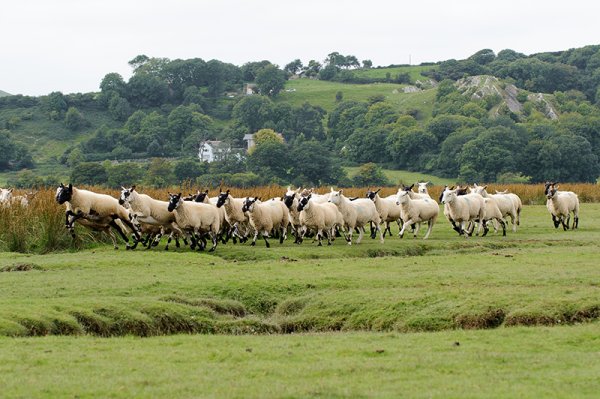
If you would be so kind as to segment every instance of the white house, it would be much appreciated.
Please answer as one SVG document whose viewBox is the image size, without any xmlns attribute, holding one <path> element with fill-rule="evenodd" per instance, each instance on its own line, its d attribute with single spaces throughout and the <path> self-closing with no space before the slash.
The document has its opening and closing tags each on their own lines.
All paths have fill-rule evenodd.
<svg viewBox="0 0 600 399">
<path fill-rule="evenodd" d="M 223 160 L 231 151 L 231 148 L 228 144 L 221 141 L 205 141 L 200 144 L 199 149 L 198 158 L 202 161 L 210 162 Z"/>
</svg>

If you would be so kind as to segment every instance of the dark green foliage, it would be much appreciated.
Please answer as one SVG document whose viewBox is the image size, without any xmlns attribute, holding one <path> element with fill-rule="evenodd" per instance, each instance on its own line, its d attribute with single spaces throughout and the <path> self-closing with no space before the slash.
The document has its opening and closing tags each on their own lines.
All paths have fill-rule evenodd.
<svg viewBox="0 0 600 399">
<path fill-rule="evenodd" d="M 367 187 L 386 186 L 392 184 L 383 173 L 382 169 L 378 166 L 372 162 L 361 165 L 356 175 L 352 177 L 352 181 L 355 186 L 360 187 Z"/>
<path fill-rule="evenodd" d="M 93 162 L 82 162 L 72 168 L 70 179 L 71 183 L 75 185 L 102 185 L 106 183 L 108 179 L 108 175 L 105 167 L 101 164 Z"/>
<path fill-rule="evenodd" d="M 184 159 L 179 161 L 175 163 L 174 168 L 174 174 L 176 179 L 180 182 L 191 181 L 193 182 L 198 177 L 207 172 L 208 167 L 206 163 L 202 163 L 197 159 Z"/>
<path fill-rule="evenodd" d="M 256 75 L 255 81 L 261 93 L 270 97 L 275 97 L 283 88 L 285 84 L 286 78 L 285 72 L 279 69 L 273 65 L 268 65 L 260 69 L 259 69 Z"/>
</svg>

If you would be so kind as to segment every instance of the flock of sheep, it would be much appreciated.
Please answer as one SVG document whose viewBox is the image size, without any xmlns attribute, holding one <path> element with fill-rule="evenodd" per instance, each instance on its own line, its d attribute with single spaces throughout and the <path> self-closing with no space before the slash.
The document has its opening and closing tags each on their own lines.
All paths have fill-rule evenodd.
<svg viewBox="0 0 600 399">
<path fill-rule="evenodd" d="M 353 232 L 359 233 L 355 243 L 360 243 L 369 225 L 371 238 L 378 236 L 382 244 L 386 233 L 391 234 L 390 223 L 398 223 L 400 238 L 410 228 L 417 237 L 421 223 L 428 223 L 428 228 L 424 238 L 428 238 L 439 215 L 439 204 L 428 194 L 427 183 L 418 183 L 417 192 L 413 191 L 413 186 L 400 188 L 395 195 L 379 197 L 379 191 L 368 191 L 365 198 L 348 198 L 342 190 L 333 190 L 324 195 L 305 189 L 293 190 L 289 187 L 281 197 L 264 200 L 255 197 L 235 198 L 228 190 L 213 198 L 208 198 L 208 190 L 187 196 L 169 193 L 169 201 L 157 200 L 137 191 L 135 186 L 123 187 L 118 198 L 61 184 L 56 191 L 56 201 L 66 206 L 65 225 L 75 238 L 74 222 L 93 230 L 107 232 L 117 249 L 116 231 L 126 243 L 128 249 L 133 249 L 140 243 L 148 248 L 158 245 L 163 235 L 168 235 L 167 250 L 173 238 L 179 248 L 181 240 L 193 249 L 205 250 L 209 239 L 212 245 L 209 251 L 215 251 L 219 241 L 225 243 L 230 239 L 235 243 L 250 240 L 253 246 L 260 235 L 269 248 L 269 237 L 278 237 L 281 244 L 292 232 L 298 245 L 308 236 L 313 237 L 321 245 L 324 238 L 330 246 L 336 237 L 343 237 L 349 246 L 353 243 Z M 510 217 L 513 233 L 520 223 L 521 199 L 515 194 L 504 192 L 488 193 L 485 186 L 475 185 L 471 187 L 444 188 L 439 199 L 443 206 L 443 213 L 456 232 L 468 238 L 474 231 L 485 236 L 491 223 L 495 231 L 506 235 L 506 224 Z M 558 185 L 548 182 L 545 186 L 546 204 L 556 228 L 561 224 L 566 231 L 569 227 L 571 212 L 574 218 L 572 228 L 578 228 L 579 197 L 571 191 L 558 191 Z M 12 189 L 0 189 L 1 203 L 27 205 L 27 197 L 12 197 Z M 133 244 L 129 241 L 128 234 L 132 234 Z"/>
</svg>

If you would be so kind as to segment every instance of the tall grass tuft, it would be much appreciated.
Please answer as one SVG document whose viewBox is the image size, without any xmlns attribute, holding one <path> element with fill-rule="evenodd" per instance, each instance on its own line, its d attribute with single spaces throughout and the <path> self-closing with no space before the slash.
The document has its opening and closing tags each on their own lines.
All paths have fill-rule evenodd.
<svg viewBox="0 0 600 399">
<path fill-rule="evenodd" d="M 57 204 L 54 198 L 54 190 L 46 189 L 38 192 L 27 207 L 23 207 L 17 204 L 0 207 L 0 250 L 5 251 L 28 253 L 45 253 L 81 247 L 97 241 L 82 229 L 78 229 L 78 233 L 81 238 L 74 242 L 64 225 L 64 207 Z"/>
</svg>

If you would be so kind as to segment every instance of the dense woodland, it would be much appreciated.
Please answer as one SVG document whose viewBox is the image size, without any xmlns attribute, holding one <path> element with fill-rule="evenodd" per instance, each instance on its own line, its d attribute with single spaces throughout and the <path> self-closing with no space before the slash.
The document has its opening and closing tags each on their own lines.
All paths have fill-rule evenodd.
<svg viewBox="0 0 600 399">
<path fill-rule="evenodd" d="M 71 94 L 55 92 L 39 97 L 15 95 L 0 98 L 0 171 L 20 171 L 11 175 L 10 185 L 23 186 L 54 184 L 58 178 L 49 162 L 42 171 L 35 159 L 45 149 L 36 147 L 36 135 L 57 135 L 67 143 L 53 159 L 56 166 L 68 167 L 71 181 L 77 184 L 102 184 L 113 187 L 138 181 L 155 187 L 189 181 L 195 184 L 247 186 L 270 184 L 318 185 L 327 184 L 349 185 L 387 184 L 380 168 L 413 170 L 469 182 L 540 182 L 546 180 L 569 182 L 596 182 L 600 172 L 600 44 L 560 52 L 526 55 L 510 50 L 481 50 L 467 59 L 424 65 L 421 79 L 412 79 L 408 73 L 366 74 L 374 69 L 370 60 L 359 61 L 354 57 L 331 52 L 323 62 L 294 60 L 282 68 L 268 61 L 252 62 L 237 66 L 216 60 L 151 58 L 139 55 L 129 62 L 134 72 L 127 82 L 118 73 L 108 73 L 99 84 L 100 92 Z M 435 90 L 432 115 L 427 115 L 419 106 L 399 107 L 380 95 L 369 96 L 365 101 L 344 100 L 344 87 L 380 82 L 414 86 L 419 90 Z M 279 99 L 289 79 L 311 79 L 341 83 L 335 94 L 335 107 L 329 111 L 307 102 L 297 107 Z M 235 148 L 244 148 L 243 136 L 256 132 L 256 145 L 250 152 L 240 151 L 219 162 L 201 163 L 197 157 L 199 143 L 205 140 L 223 140 Z M 495 85 L 482 88 L 465 85 L 469 77 L 494 77 Z M 342 167 L 363 165 L 355 178 L 349 179 Z M 46 127 L 40 132 L 27 131 L 34 122 Z M 508 104 L 507 93 L 512 93 L 513 104 Z"/>
</svg>

